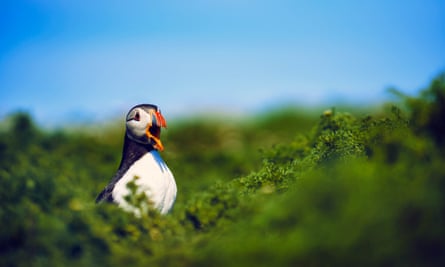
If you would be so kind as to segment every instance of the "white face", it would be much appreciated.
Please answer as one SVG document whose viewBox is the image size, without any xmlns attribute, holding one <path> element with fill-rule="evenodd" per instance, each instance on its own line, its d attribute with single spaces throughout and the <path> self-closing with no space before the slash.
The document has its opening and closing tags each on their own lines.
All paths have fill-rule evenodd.
<svg viewBox="0 0 445 267">
<path fill-rule="evenodd" d="M 126 119 L 126 123 L 127 133 L 128 137 L 138 142 L 147 144 L 151 141 L 147 139 L 146 131 L 147 127 L 152 124 L 152 118 L 150 114 L 145 110 L 139 107 L 136 107 L 129 112 Z"/>
</svg>

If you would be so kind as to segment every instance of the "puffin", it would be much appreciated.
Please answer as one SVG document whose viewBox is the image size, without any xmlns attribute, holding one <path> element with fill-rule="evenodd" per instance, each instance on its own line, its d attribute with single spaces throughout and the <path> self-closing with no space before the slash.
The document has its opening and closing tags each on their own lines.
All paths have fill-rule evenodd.
<svg viewBox="0 0 445 267">
<path fill-rule="evenodd" d="M 121 161 L 117 171 L 108 184 L 98 195 L 96 199 L 96 203 L 105 202 L 115 203 L 124 210 L 129 212 L 133 212 L 136 216 L 140 216 L 141 207 L 135 207 L 127 199 L 131 192 L 129 183 L 133 182 L 135 186 L 137 195 L 145 194 L 148 203 L 143 203 L 146 209 L 150 204 L 162 214 L 167 214 L 172 208 L 176 199 L 177 189 L 176 183 L 172 173 L 162 158 L 159 152 L 164 150 L 163 144 L 160 139 L 161 128 L 167 128 L 166 122 L 159 109 L 156 105 L 150 104 L 140 104 L 131 108 L 126 117 L 126 128 Z"/>
</svg>

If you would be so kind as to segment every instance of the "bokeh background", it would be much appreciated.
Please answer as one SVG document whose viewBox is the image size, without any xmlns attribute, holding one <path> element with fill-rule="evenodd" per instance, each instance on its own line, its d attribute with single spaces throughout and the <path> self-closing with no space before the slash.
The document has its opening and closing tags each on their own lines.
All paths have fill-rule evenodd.
<svg viewBox="0 0 445 267">
<path fill-rule="evenodd" d="M 396 86 L 411 94 L 426 86 L 445 66 L 445 4 L 442 0 L 374 1 L 271 1 L 267 0 L 173 1 L 100 1 L 2 0 L 0 6 L 0 116 L 4 117 L 12 111 L 21 110 L 28 112 L 42 125 L 53 126 L 75 122 L 93 122 L 122 114 L 136 103 L 154 103 L 159 105 L 168 118 L 196 113 L 211 112 L 237 115 L 256 112 L 286 104 L 310 106 L 336 103 L 373 104 L 387 98 L 386 88 Z"/>
<path fill-rule="evenodd" d="M 260 1 L 233 0 L 219 1 L 93 1 L 1 0 L 0 9 L 0 266 L 401 266 L 445 266 L 445 13 L 445 1 Z M 172 212 L 165 216 L 145 207 L 146 197 L 133 191 L 129 201 L 141 210 L 141 217 L 137 218 L 113 205 L 96 205 L 95 198 L 114 175 L 119 165 L 125 128 L 123 118 L 130 107 L 140 103 L 154 103 L 160 106 L 168 124 L 161 137 L 165 148 L 161 155 L 175 176 L 179 192 Z"/>
</svg>

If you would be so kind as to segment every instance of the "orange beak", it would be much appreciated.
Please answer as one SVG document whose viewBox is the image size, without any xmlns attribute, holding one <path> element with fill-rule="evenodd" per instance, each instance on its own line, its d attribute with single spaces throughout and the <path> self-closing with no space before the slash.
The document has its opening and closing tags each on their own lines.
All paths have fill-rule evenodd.
<svg viewBox="0 0 445 267">
<path fill-rule="evenodd" d="M 154 148 L 160 151 L 163 151 L 164 149 L 164 147 L 160 139 L 160 127 L 153 135 L 150 131 L 150 129 L 152 125 L 148 124 L 146 128 L 145 133 L 148 139 L 152 139 L 155 143 Z"/>
<path fill-rule="evenodd" d="M 161 142 L 160 137 L 161 127 L 167 128 L 165 127 L 167 127 L 165 119 L 159 111 L 155 112 L 157 113 L 152 114 L 153 118 L 153 121 L 156 127 L 152 128 L 153 125 L 151 123 L 147 125 L 145 132 L 146 135 L 148 139 L 152 139 L 155 143 L 154 148 L 160 151 L 164 151 L 164 147 Z"/>
</svg>

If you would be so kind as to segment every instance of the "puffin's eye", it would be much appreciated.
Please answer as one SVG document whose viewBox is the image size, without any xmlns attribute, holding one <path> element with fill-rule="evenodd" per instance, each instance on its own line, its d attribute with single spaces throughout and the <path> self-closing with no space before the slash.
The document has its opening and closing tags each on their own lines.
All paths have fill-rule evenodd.
<svg viewBox="0 0 445 267">
<path fill-rule="evenodd" d="M 138 112 L 137 111 L 134 118 L 136 121 L 140 121 L 140 113 Z"/>
</svg>

